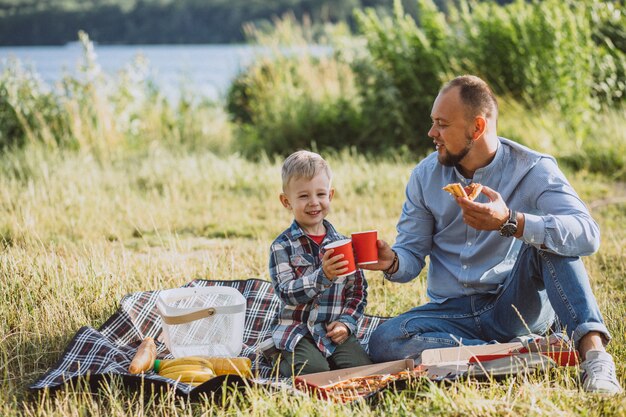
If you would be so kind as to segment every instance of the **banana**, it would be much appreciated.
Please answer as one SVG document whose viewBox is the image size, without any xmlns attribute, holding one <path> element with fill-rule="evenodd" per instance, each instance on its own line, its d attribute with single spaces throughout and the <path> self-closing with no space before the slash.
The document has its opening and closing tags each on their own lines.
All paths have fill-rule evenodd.
<svg viewBox="0 0 626 417">
<path fill-rule="evenodd" d="M 176 380 L 180 382 L 195 385 L 203 383 L 217 375 L 232 374 L 237 374 L 245 378 L 251 376 L 251 361 L 247 358 L 227 358 L 215 357 L 189 356 L 179 358 L 159 360 L 155 364 L 154 369 L 160 375 L 164 377 Z"/>
<path fill-rule="evenodd" d="M 206 367 L 213 368 L 213 365 L 211 361 L 204 357 L 198 356 L 190 356 L 188 357 L 183 357 L 171 359 L 164 359 L 159 362 L 158 371 L 159 373 L 166 370 L 172 366 L 185 365 L 198 365 Z"/>
<path fill-rule="evenodd" d="M 179 381 L 185 383 L 202 383 L 207 381 L 215 376 L 214 372 L 209 368 L 195 368 L 197 369 L 179 371 L 170 373 L 160 374 L 162 376 Z"/>
<path fill-rule="evenodd" d="M 209 370 L 215 374 L 213 368 L 202 365 L 196 364 L 182 364 L 178 365 L 174 365 L 167 368 L 159 371 L 159 375 L 173 374 L 185 371 L 202 370 L 202 371 Z"/>
</svg>

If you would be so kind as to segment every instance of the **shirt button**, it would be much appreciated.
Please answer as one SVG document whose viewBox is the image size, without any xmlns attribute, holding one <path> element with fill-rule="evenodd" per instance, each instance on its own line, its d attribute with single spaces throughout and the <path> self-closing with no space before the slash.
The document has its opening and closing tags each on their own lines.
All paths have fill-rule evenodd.
<svg viewBox="0 0 626 417">
<path fill-rule="evenodd" d="M 471 246 L 473 244 L 471 242 L 467 242 L 467 246 Z"/>
<path fill-rule="evenodd" d="M 464 270 L 467 269 L 468 266 L 467 265 L 463 265 L 462 267 Z"/>
</svg>

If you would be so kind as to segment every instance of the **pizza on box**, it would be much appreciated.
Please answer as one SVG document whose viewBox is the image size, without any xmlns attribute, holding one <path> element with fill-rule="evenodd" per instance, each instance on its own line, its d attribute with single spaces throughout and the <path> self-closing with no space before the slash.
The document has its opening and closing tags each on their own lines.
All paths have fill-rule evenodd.
<svg viewBox="0 0 626 417">
<path fill-rule="evenodd" d="M 455 197 L 464 197 L 468 198 L 472 201 L 476 199 L 481 192 L 483 187 L 480 183 L 472 183 L 464 188 L 460 183 L 451 183 L 442 188 L 443 190 L 448 192 Z"/>
<path fill-rule="evenodd" d="M 331 399 L 342 402 L 350 402 L 362 398 L 379 391 L 396 381 L 405 380 L 422 374 L 421 367 L 414 370 L 406 370 L 392 374 L 387 374 L 371 375 L 351 378 L 320 387 L 326 396 Z"/>
</svg>

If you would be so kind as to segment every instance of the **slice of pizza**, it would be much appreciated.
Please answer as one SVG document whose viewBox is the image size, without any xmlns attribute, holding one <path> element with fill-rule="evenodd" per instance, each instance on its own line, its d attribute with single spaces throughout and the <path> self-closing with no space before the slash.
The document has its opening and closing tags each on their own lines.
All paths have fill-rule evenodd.
<svg viewBox="0 0 626 417">
<path fill-rule="evenodd" d="M 466 187 L 464 187 L 459 183 L 451 183 L 442 188 L 443 190 L 448 192 L 455 197 L 466 197 L 472 200 L 476 199 L 481 192 L 483 187 L 480 183 L 472 183 Z"/>
<path fill-rule="evenodd" d="M 448 192 L 454 196 L 455 197 L 467 197 L 467 194 L 463 186 L 459 183 L 451 183 L 442 188 L 444 189 L 443 190 Z"/>
</svg>

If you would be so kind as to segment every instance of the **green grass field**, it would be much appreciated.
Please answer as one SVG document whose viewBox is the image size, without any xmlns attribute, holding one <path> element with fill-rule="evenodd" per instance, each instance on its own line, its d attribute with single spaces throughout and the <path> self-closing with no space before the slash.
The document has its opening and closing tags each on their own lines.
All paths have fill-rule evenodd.
<svg viewBox="0 0 626 417">
<path fill-rule="evenodd" d="M 108 386 L 96 394 L 74 387 L 54 396 L 29 397 L 26 388 L 56 362 L 74 333 L 84 324 L 97 328 L 115 311 L 122 296 L 130 292 L 178 287 L 193 279 L 239 279 L 257 276 L 266 280 L 269 242 L 291 222 L 290 214 L 279 205 L 280 162 L 266 159 L 252 163 L 238 156 L 217 156 L 208 152 L 173 151 L 157 145 L 143 151 L 106 159 L 94 157 L 92 153 L 55 150 L 32 144 L 19 151 L 7 151 L 0 156 L 0 318 L 0 416 L 179 416 L 236 415 L 257 416 L 360 415 L 531 416 L 626 416 L 626 395 L 609 398 L 579 392 L 576 369 L 557 369 L 548 374 L 516 378 L 496 383 L 463 382 L 439 385 L 418 380 L 405 391 L 384 393 L 377 404 L 337 405 L 307 397 L 293 397 L 287 392 L 270 392 L 260 389 L 231 395 L 218 404 L 206 400 L 191 404 L 166 394 L 157 400 L 144 398 L 117 385 Z M 626 187 L 612 179 L 583 172 L 567 172 L 574 187 L 590 207 L 603 232 L 600 252 L 585 259 L 598 302 L 614 339 L 608 348 L 615 357 L 622 386 L 626 384 L 626 291 L 624 281 L 626 274 Z M 329 218 L 342 233 L 377 228 L 382 238 L 392 243 L 404 193 L 404 185 L 416 160 L 370 160 L 355 154 L 342 153 L 330 157 L 337 192 Z M 370 287 L 367 314 L 395 315 L 426 301 L 424 281 L 419 278 L 408 284 L 382 284 L 381 273 L 367 272 Z"/>
</svg>

